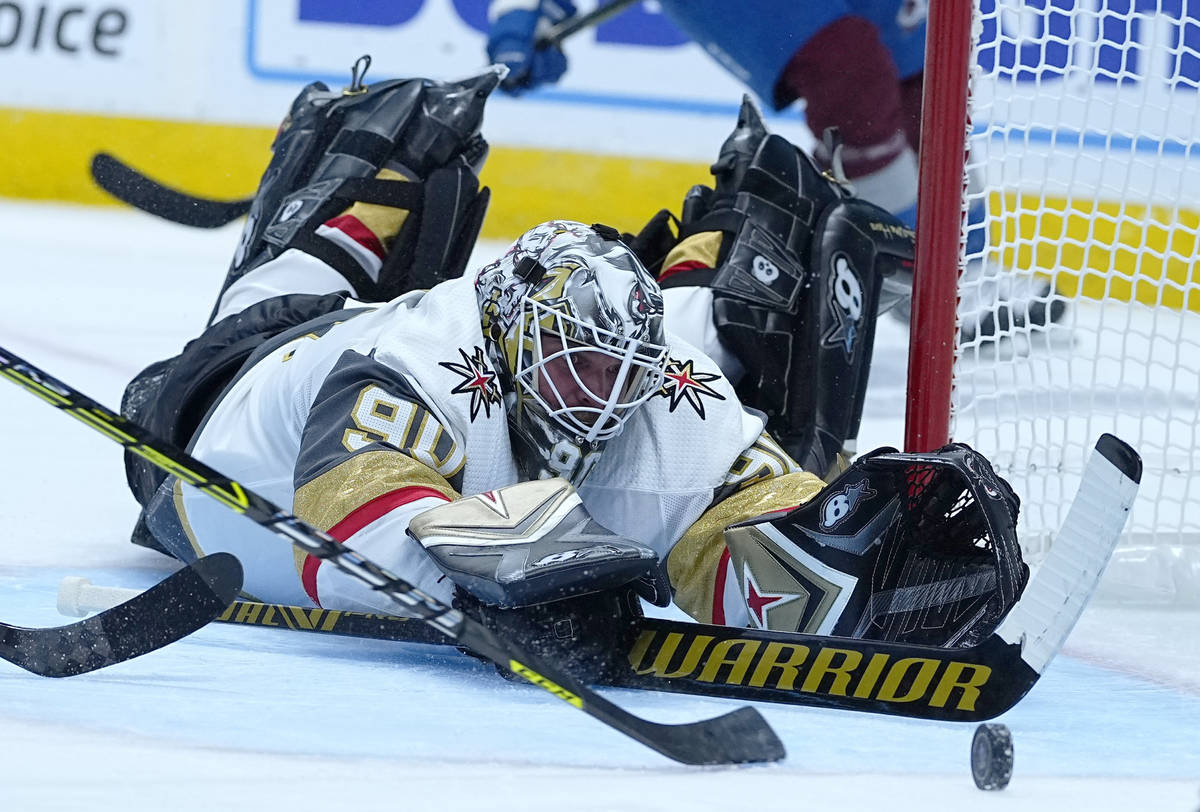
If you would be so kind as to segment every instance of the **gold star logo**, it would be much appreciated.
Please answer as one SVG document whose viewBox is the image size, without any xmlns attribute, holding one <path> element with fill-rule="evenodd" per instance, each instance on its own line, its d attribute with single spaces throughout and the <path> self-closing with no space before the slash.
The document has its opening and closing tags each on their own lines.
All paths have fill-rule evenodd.
<svg viewBox="0 0 1200 812">
<path fill-rule="evenodd" d="M 482 347 L 475 347 L 473 355 L 468 355 L 462 348 L 458 349 L 463 363 L 449 362 L 439 362 L 439 365 L 462 377 L 464 380 L 451 389 L 452 394 L 470 394 L 470 420 L 474 421 L 481 409 L 489 418 L 491 405 L 500 403 L 502 398 L 496 375 L 487 363 Z"/>
<path fill-rule="evenodd" d="M 681 403 L 686 402 L 693 408 L 701 419 L 705 419 L 706 413 L 703 397 L 709 397 L 719 400 L 725 400 L 724 396 L 708 385 L 711 382 L 720 379 L 720 374 L 693 371 L 693 360 L 682 361 L 669 359 L 665 369 L 663 384 L 656 394 L 669 399 L 669 411 L 673 412 Z"/>
</svg>

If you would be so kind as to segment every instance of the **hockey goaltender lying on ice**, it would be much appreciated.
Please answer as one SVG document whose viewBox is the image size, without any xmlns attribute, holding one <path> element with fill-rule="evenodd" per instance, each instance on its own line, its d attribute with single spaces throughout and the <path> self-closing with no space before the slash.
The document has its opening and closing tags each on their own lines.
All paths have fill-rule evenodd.
<svg viewBox="0 0 1200 812">
<path fill-rule="evenodd" d="M 1093 591 L 1122 529 L 1140 477 L 1140 460 L 1130 447 L 1108 434 L 1100 439 L 1063 527 L 1040 571 L 998 628 L 980 643 L 966 648 L 945 648 L 804 634 L 785 634 L 643 619 L 634 622 L 632 647 L 610 649 L 606 676 L 575 678 L 556 661 L 570 657 L 569 642 L 562 657 L 540 662 L 513 639 L 492 632 L 460 612 L 431 599 L 329 537 L 0 348 L 0 373 L 143 457 L 152 458 L 212 497 L 313 555 L 326 556 L 341 571 L 393 597 L 400 612 L 429 624 L 434 636 L 414 632 L 414 620 L 229 601 L 242 584 L 237 559 L 222 553 L 204 557 L 155 587 L 85 621 L 60 628 L 31 630 L 0 623 L 0 657 L 45 676 L 67 676 L 86 672 L 153 650 L 189 633 L 228 606 L 222 617 L 236 622 L 425 642 L 441 637 L 470 649 L 669 757 L 686 763 L 709 764 L 777 760 L 784 756 L 781 745 L 752 708 L 692 725 L 657 725 L 631 716 L 587 689 L 585 681 L 961 721 L 984 719 L 1003 713 L 1028 692 L 1060 648 Z M 101 605 L 80 605 L 85 591 L 79 583 L 64 599 L 85 612 L 100 608 L 119 590 L 98 590 Z"/>
<path fill-rule="evenodd" d="M 281 130 L 208 329 L 176 357 L 151 366 L 129 385 L 120 417 L 19 358 L 0 351 L 0 373 L 125 446 L 130 484 L 144 509 L 133 538 L 191 563 L 188 569 L 126 605 L 61 630 L 6 629 L 0 652 L 10 661 L 49 676 L 81 673 L 164 645 L 218 615 L 241 586 L 270 605 L 240 603 L 230 617 L 301 618 L 330 632 L 358 627 L 408 640 L 419 625 L 347 613 L 402 614 L 673 758 L 692 764 L 778 760 L 783 747 L 757 712 L 747 708 L 691 726 L 657 725 L 630 715 L 589 689 L 589 683 L 633 685 L 963 721 L 994 717 L 1023 697 L 1061 645 L 1109 558 L 1140 474 L 1136 453 L 1114 438 L 1102 437 L 1071 515 L 1037 579 L 1029 583 L 1014 533 L 1018 499 L 981 456 L 961 445 L 922 455 L 876 451 L 847 466 L 840 453 L 854 434 L 882 281 L 897 276 L 905 246 L 880 214 L 817 173 L 806 155 L 765 130 L 748 104 L 714 167 L 716 188 L 689 192 L 681 222 L 663 212 L 637 237 L 565 220 L 541 224 L 476 273 L 462 273 L 488 199 L 475 178 L 487 149 L 478 131 L 485 99 L 500 75 L 492 71 L 457 84 L 404 79 L 333 94 L 318 84 L 301 92 Z M 633 595 L 664 605 L 672 600 L 703 624 L 645 620 Z M 297 556 L 271 541 L 270 532 L 292 541 Z M 738 386 L 724 371 L 738 364 Z"/>
</svg>

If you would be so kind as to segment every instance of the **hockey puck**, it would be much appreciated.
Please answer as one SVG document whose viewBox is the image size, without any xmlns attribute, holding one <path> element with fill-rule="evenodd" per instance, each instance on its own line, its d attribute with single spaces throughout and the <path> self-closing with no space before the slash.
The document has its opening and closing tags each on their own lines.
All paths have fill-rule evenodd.
<svg viewBox="0 0 1200 812">
<path fill-rule="evenodd" d="M 1013 742 L 1010 730 L 1003 724 L 979 724 L 975 731 L 971 747 L 971 770 L 973 779 L 978 789 L 991 791 L 1004 789 L 1010 781 L 1013 767 Z"/>
</svg>

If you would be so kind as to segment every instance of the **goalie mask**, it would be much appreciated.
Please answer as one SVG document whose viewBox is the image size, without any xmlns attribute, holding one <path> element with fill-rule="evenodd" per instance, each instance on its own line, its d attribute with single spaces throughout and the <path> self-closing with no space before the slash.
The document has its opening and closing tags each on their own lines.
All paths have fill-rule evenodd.
<svg viewBox="0 0 1200 812">
<path fill-rule="evenodd" d="M 667 352 L 662 324 L 663 305 L 660 290 L 646 269 L 611 228 L 551 220 L 524 233 L 501 258 L 483 268 L 475 278 L 483 329 L 493 363 L 500 372 L 515 455 L 525 477 L 562 476 L 577 486 L 596 463 L 602 446 L 620 432 L 634 411 L 660 388 Z"/>
</svg>

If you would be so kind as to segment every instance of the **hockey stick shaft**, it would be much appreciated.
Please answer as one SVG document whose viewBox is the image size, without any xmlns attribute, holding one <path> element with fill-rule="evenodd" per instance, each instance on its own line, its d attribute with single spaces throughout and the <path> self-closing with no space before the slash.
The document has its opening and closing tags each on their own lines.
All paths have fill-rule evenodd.
<svg viewBox="0 0 1200 812">
<path fill-rule="evenodd" d="M 291 605 L 269 604 L 247 600 L 234 600 L 215 620 L 223 623 L 293 630 L 408 643 L 453 644 L 453 639 L 411 618 L 346 611 L 315 609 Z M 107 610 L 138 595 L 138 590 L 119 587 L 98 586 L 81 577 L 66 577 L 61 583 L 58 596 L 58 611 L 65 616 L 82 617 L 94 612 Z"/>
<path fill-rule="evenodd" d="M 189 226 L 209 229 L 223 226 L 244 215 L 249 211 L 254 198 L 226 201 L 198 197 L 166 186 L 152 179 L 108 153 L 98 153 L 92 158 L 91 173 L 96 183 L 109 194 L 128 205 L 166 220 Z"/>
<path fill-rule="evenodd" d="M 723 764 L 781 760 L 785 756 L 782 744 L 763 718 L 753 708 L 743 708 L 722 716 L 686 725 L 657 724 L 637 717 L 597 694 L 579 680 L 423 592 L 252 491 L 4 349 L 0 347 L 0 374 L 148 461 L 292 543 L 296 547 L 388 596 L 405 611 L 447 636 L 617 730 L 675 760 L 692 764 Z"/>
<path fill-rule="evenodd" d="M 542 38 L 537 43 L 539 48 L 546 47 L 558 46 L 566 39 L 584 29 L 604 22 L 622 12 L 641 0 L 612 0 L 612 2 L 602 3 L 592 11 L 584 14 L 573 16 L 557 24 Z"/>
<path fill-rule="evenodd" d="M 184 637 L 211 622 L 228 608 L 242 586 L 242 569 L 236 558 L 225 552 L 199 558 L 146 591 L 125 591 L 100 614 L 80 622 L 53 628 L 26 628 L 0 623 L 0 658 L 40 676 L 63 677 L 86 673 L 145 654 Z"/>
</svg>

